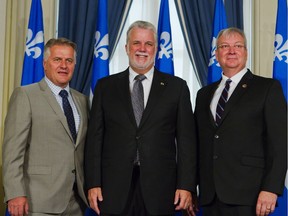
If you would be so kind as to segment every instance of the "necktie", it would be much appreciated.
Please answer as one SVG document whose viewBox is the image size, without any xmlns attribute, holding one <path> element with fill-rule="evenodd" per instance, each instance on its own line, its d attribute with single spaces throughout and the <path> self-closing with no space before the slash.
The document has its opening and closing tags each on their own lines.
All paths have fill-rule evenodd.
<svg viewBox="0 0 288 216">
<path fill-rule="evenodd" d="M 228 79 L 225 84 L 225 86 L 222 92 L 217 105 L 216 112 L 216 125 L 218 126 L 220 124 L 222 115 L 224 111 L 226 103 L 227 103 L 228 93 L 230 87 L 230 83 L 233 82 L 229 79 Z"/>
<path fill-rule="evenodd" d="M 143 80 L 146 78 L 145 75 L 137 75 L 135 78 L 136 81 L 135 81 L 132 92 L 131 97 L 134 114 L 137 125 L 138 127 L 144 110 L 144 95 L 142 81 Z M 140 165 L 140 161 L 139 152 L 137 148 L 136 156 L 134 160 L 134 164 L 136 165 Z"/>
<path fill-rule="evenodd" d="M 59 94 L 62 98 L 62 104 L 65 116 L 66 116 L 67 122 L 72 136 L 74 141 L 75 144 L 76 142 L 77 136 L 76 131 L 75 122 L 72 109 L 70 104 L 68 100 L 68 92 L 65 90 L 61 90 Z"/>
<path fill-rule="evenodd" d="M 132 92 L 131 97 L 134 114 L 136 121 L 138 127 L 144 110 L 144 97 L 142 81 L 143 80 L 146 78 L 145 75 L 137 75 L 135 78 L 136 81 L 135 81 Z"/>
</svg>

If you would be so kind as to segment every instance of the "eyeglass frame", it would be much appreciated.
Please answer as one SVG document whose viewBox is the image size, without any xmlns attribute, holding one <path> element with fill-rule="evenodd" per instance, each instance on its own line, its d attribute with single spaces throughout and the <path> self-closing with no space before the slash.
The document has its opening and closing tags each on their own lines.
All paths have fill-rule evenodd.
<svg viewBox="0 0 288 216">
<path fill-rule="evenodd" d="M 217 46 L 217 50 L 219 48 L 224 50 L 228 50 L 232 47 L 237 50 L 241 50 L 243 48 L 247 49 L 246 48 L 246 46 L 242 44 L 234 44 L 233 46 L 229 44 L 224 44 L 226 43 L 218 45 Z"/>
</svg>

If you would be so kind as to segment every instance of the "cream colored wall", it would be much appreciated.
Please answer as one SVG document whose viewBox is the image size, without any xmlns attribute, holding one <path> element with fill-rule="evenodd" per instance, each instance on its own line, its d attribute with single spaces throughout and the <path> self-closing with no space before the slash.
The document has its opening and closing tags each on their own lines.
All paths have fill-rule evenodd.
<svg viewBox="0 0 288 216">
<path fill-rule="evenodd" d="M 0 90 L 0 142 L 2 146 L 3 134 L 3 123 L 6 115 L 8 100 L 14 88 L 20 85 L 23 58 L 25 43 L 25 37 L 28 23 L 31 0 L 1 0 L 0 3 Z M 273 48 L 276 14 L 277 1 L 265 0 L 257 0 L 253 1 L 254 8 L 252 11 L 252 31 L 253 39 L 252 54 L 252 71 L 256 74 L 268 77 L 272 77 Z M 55 36 L 55 31 L 56 9 L 57 0 L 42 0 L 42 4 L 44 20 L 44 26 L 45 40 Z M 1 200 L 3 200 L 3 191 L 1 186 L 0 188 L 0 215 L 4 215 L 4 205 Z M 2 171 L 2 150 L 0 150 L 0 171 Z M 0 185 L 2 185 L 2 178 L 0 178 Z"/>
</svg>

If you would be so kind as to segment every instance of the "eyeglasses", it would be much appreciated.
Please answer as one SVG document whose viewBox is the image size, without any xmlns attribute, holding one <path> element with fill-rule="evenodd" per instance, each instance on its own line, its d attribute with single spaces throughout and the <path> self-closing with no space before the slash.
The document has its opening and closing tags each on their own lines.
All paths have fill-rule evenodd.
<svg viewBox="0 0 288 216">
<path fill-rule="evenodd" d="M 240 49 L 245 48 L 247 47 L 241 44 L 235 44 L 232 46 L 228 44 L 220 44 L 222 45 L 218 45 L 217 48 L 217 49 L 230 50 L 231 46 L 232 47 L 236 50 L 242 50 Z"/>
</svg>

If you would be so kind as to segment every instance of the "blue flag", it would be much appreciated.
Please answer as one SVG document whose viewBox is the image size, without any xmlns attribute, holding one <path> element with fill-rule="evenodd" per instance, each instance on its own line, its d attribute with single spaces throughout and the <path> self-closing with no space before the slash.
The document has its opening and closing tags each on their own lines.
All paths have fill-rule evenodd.
<svg viewBox="0 0 288 216">
<path fill-rule="evenodd" d="M 287 80 L 288 66 L 287 68 L 288 62 L 288 49 L 287 30 L 288 32 L 287 25 L 288 25 L 287 20 L 288 19 L 287 12 L 287 0 L 278 0 L 278 4 L 277 17 L 276 25 L 274 49 L 274 53 L 273 74 L 273 78 L 278 79 L 281 83 L 284 93 L 287 102 Z"/>
<path fill-rule="evenodd" d="M 21 84 L 22 86 L 30 84 L 36 82 L 40 81 L 44 76 L 43 62 L 44 40 L 43 20 L 41 0 L 32 0 L 31 6 L 30 13 L 28 28 L 26 40 L 26 45 L 24 57 L 22 76 Z"/>
<path fill-rule="evenodd" d="M 223 2 L 223 0 L 217 0 L 215 1 L 214 14 L 213 29 L 211 43 L 210 58 L 208 68 L 208 76 L 207 83 L 209 84 L 214 82 L 220 79 L 222 70 L 219 64 L 216 59 L 215 55 L 216 45 L 216 39 L 219 32 L 223 29 L 227 28 L 227 23 L 226 14 Z"/>
<path fill-rule="evenodd" d="M 288 66 L 287 68 L 288 62 L 288 49 L 287 22 L 288 18 L 287 11 L 287 0 L 278 0 L 277 18 L 276 23 L 275 40 L 274 47 L 275 45 L 274 52 L 273 75 L 273 77 L 281 82 L 281 83 L 286 100 L 287 102 L 287 80 Z M 278 205 L 272 215 L 275 216 L 282 216 L 287 215 L 287 202 L 288 178 L 286 174 L 285 189 L 284 187 L 283 196 L 279 197 L 277 201 Z"/>
<path fill-rule="evenodd" d="M 105 0 L 99 0 L 98 3 L 98 14 L 96 30 L 95 35 L 95 42 L 94 49 L 93 64 L 92 75 L 91 84 L 90 101 L 92 101 L 94 89 L 98 80 L 99 79 L 109 75 L 109 52 L 108 48 L 109 44 L 108 27 L 107 12 L 107 1 Z"/>
<path fill-rule="evenodd" d="M 174 75 L 173 51 L 172 46 L 172 36 L 170 22 L 169 8 L 169 4 L 168 0 L 161 0 L 160 11 L 158 21 L 158 50 L 156 56 L 155 63 L 155 67 L 159 70 L 166 73 L 173 75 Z"/>
</svg>

